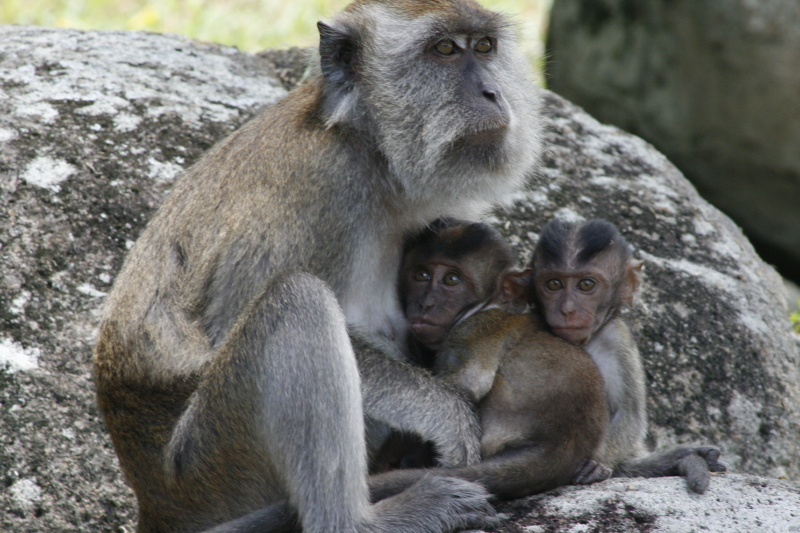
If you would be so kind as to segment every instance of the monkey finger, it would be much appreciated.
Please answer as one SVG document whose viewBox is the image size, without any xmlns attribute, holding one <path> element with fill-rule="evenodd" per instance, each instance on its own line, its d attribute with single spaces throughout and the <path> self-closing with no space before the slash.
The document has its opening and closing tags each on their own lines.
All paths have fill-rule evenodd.
<svg viewBox="0 0 800 533">
<path fill-rule="evenodd" d="M 612 474 L 612 470 L 607 466 L 592 459 L 588 459 L 581 468 L 575 475 L 572 482 L 574 484 L 590 484 L 610 478 Z"/>
<path fill-rule="evenodd" d="M 707 463 L 711 464 L 717 461 L 721 454 L 720 450 L 718 448 L 710 446 L 705 446 L 696 448 L 695 451 L 698 455 L 705 459 Z"/>
<path fill-rule="evenodd" d="M 490 495 L 480 484 L 457 478 L 427 475 L 397 497 L 402 498 L 413 498 L 426 503 L 426 507 L 439 509 L 449 522 L 448 526 L 451 529 L 490 528 L 497 524 L 498 520 L 496 511 L 489 501 Z"/>
<path fill-rule="evenodd" d="M 723 473 L 727 471 L 727 467 L 725 463 L 717 462 L 712 465 L 709 465 L 709 470 L 712 472 L 719 473 Z"/>
<path fill-rule="evenodd" d="M 708 465 L 709 470 L 712 472 L 726 472 L 727 468 L 725 464 L 718 461 L 721 454 L 719 449 L 715 447 L 701 447 L 696 449 L 696 453 L 705 460 Z"/>
</svg>

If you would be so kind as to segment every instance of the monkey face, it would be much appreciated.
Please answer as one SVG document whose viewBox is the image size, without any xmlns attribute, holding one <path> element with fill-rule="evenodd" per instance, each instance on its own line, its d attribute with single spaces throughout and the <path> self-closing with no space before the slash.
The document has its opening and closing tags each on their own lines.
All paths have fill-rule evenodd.
<svg viewBox="0 0 800 533">
<path fill-rule="evenodd" d="M 322 115 L 327 127 L 340 126 L 366 135 L 387 167 L 381 173 L 387 179 L 396 180 L 402 193 L 415 202 L 430 202 L 433 194 L 442 199 L 434 204 L 441 213 L 441 203 L 456 199 L 486 206 L 504 200 L 508 192 L 524 184 L 528 171 L 538 158 L 540 96 L 531 82 L 526 62 L 516 49 L 514 33 L 502 15 L 486 10 L 474 2 L 364 2 L 356 2 L 329 23 L 320 23 L 320 66 L 324 78 Z"/>
<path fill-rule="evenodd" d="M 583 346 L 608 319 L 613 300 L 613 288 L 603 270 L 589 266 L 578 270 L 544 270 L 537 272 L 534 280 L 536 296 L 544 314 L 547 323 L 554 334 L 575 345 Z"/>
<path fill-rule="evenodd" d="M 468 275 L 452 263 L 427 262 L 415 265 L 405 270 L 403 284 L 406 289 L 405 300 L 405 313 L 411 324 L 411 331 L 415 339 L 428 348 L 436 349 L 441 345 L 450 329 L 466 311 L 479 302 L 474 282 Z"/>
</svg>

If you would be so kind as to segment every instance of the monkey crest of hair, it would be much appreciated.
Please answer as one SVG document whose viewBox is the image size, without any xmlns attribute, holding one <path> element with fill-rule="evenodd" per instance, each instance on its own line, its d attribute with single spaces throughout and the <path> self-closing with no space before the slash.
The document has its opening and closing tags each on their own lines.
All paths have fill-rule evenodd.
<svg viewBox="0 0 800 533">
<path fill-rule="evenodd" d="M 487 10 L 471 0 L 385 1 L 356 1 L 328 24 L 321 24 L 321 69 L 327 80 L 324 91 L 324 117 L 328 127 L 338 126 L 363 132 L 378 143 L 377 149 L 386 157 L 388 187 L 397 188 L 402 195 L 417 203 L 447 197 L 466 199 L 485 206 L 506 202 L 509 191 L 518 188 L 538 156 L 539 133 L 538 98 L 524 61 L 516 48 L 513 27 L 502 15 Z M 431 46 L 443 39 L 453 40 L 457 49 L 467 49 L 472 42 L 488 35 L 493 49 L 481 57 L 470 56 L 463 60 L 437 55 Z"/>
<path fill-rule="evenodd" d="M 541 236 L 534 253 L 533 262 L 539 262 L 561 267 L 573 267 L 587 264 L 604 251 L 613 251 L 619 262 L 623 264 L 630 260 L 632 255 L 631 247 L 619 233 L 615 225 L 607 221 L 599 219 L 592 220 L 580 225 L 555 218 L 544 227 Z M 573 247 L 565 247 L 563 243 L 571 243 Z M 574 258 L 575 264 L 568 264 L 569 260 Z"/>
<path fill-rule="evenodd" d="M 482 526 L 493 511 L 481 485 L 446 477 L 428 477 L 397 496 L 375 503 L 368 498 L 367 460 L 391 427 L 433 442 L 441 466 L 465 466 L 480 461 L 480 426 L 474 410 L 461 395 L 423 370 L 403 363 L 407 326 L 396 289 L 404 238 L 440 217 L 476 218 L 493 205 L 507 201 L 537 160 L 539 149 L 538 91 L 529 81 L 526 62 L 516 51 L 507 21 L 470 0 L 359 0 L 328 23 L 319 23 L 319 72 L 213 148 L 179 179 L 130 252 L 107 299 L 94 356 L 98 402 L 122 466 L 139 500 L 139 533 L 212 531 L 234 533 L 301 530 L 307 533 L 336 531 L 429 533 Z"/>
</svg>

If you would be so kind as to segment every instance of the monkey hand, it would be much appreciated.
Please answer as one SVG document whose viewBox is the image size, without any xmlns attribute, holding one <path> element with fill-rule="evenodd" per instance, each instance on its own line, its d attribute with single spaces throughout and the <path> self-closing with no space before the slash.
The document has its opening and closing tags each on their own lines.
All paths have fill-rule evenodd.
<svg viewBox="0 0 800 533">
<path fill-rule="evenodd" d="M 444 415 L 438 421 L 435 433 L 429 437 L 433 441 L 437 454 L 437 461 L 440 466 L 447 468 L 476 465 L 481 459 L 480 443 L 481 431 L 479 420 L 473 408 L 458 395 L 453 395 L 453 405 L 448 409 L 443 409 Z"/>
<path fill-rule="evenodd" d="M 574 484 L 590 484 L 608 479 L 612 474 L 612 470 L 607 466 L 592 459 L 587 459 L 585 462 L 574 476 L 572 482 Z"/>
<path fill-rule="evenodd" d="M 490 495 L 481 485 L 457 478 L 427 475 L 405 490 L 394 497 L 380 502 L 375 505 L 397 505 L 401 499 L 416 502 L 418 509 L 413 518 L 419 527 L 416 531 L 430 533 L 468 529 L 487 529 L 496 525 L 498 521 L 495 510 L 489 502 Z"/>
</svg>

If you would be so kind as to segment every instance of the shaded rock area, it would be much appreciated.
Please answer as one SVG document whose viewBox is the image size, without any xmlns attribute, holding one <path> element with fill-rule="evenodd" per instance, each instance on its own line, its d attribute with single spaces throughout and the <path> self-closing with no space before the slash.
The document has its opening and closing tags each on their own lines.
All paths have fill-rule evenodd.
<svg viewBox="0 0 800 533">
<path fill-rule="evenodd" d="M 671 159 L 709 200 L 741 225 L 763 257 L 796 283 L 800 283 L 800 50 L 800 4 L 795 0 L 654 0 L 640 3 L 627 0 L 554 0 L 547 44 L 549 88 L 578 104 L 602 122 L 611 123 L 645 138 Z"/>
<path fill-rule="evenodd" d="M 0 429 L 0 531 L 12 533 L 34 531 L 133 531 L 136 503 L 124 480 L 95 404 L 91 372 L 91 353 L 100 307 L 126 252 L 170 188 L 175 176 L 210 146 L 266 105 L 276 102 L 301 75 L 303 54 L 293 51 L 253 55 L 176 36 L 126 32 L 107 33 L 0 26 Z M 762 476 L 800 478 L 798 340 L 790 331 L 783 286 L 775 272 L 761 261 L 736 226 L 702 199 L 666 159 L 640 139 L 599 123 L 564 99 L 546 94 L 547 149 L 542 166 L 514 207 L 492 219 L 511 241 L 521 261 L 529 256 L 541 226 L 552 217 L 604 217 L 618 224 L 645 263 L 646 277 L 641 297 L 631 315 L 645 361 L 650 391 L 651 431 L 659 447 L 691 443 L 720 445 L 732 470 Z M 501 531 L 575 531 L 603 501 L 642 518 L 644 524 L 655 524 L 687 506 L 682 498 L 694 498 L 712 507 L 714 499 L 740 489 L 749 498 L 760 482 L 771 499 L 749 503 L 783 520 L 785 503 L 796 506 L 797 483 L 732 475 L 715 477 L 705 497 L 686 496 L 680 480 L 615 480 L 589 488 L 566 488 L 537 499 L 514 502 Z M 586 512 L 560 510 L 559 501 L 573 501 Z M 663 500 L 661 507 L 646 502 L 646 495 Z"/>
</svg>

